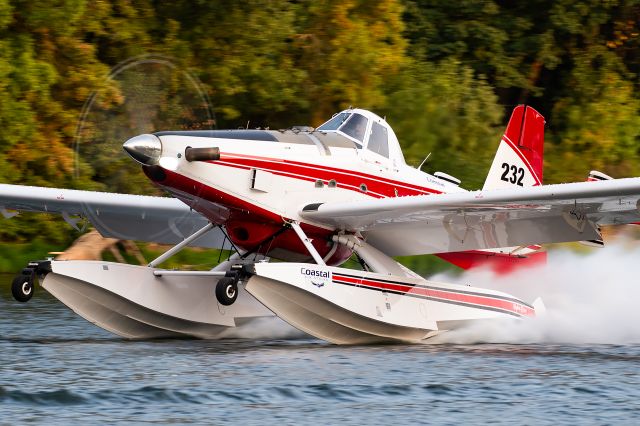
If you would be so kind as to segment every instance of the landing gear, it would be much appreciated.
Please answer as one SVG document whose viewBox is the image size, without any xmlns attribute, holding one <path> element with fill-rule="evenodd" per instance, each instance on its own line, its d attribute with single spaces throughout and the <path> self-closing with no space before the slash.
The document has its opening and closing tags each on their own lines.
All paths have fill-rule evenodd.
<svg viewBox="0 0 640 426">
<path fill-rule="evenodd" d="M 229 306 L 233 304 L 237 298 L 238 294 L 238 288 L 237 279 L 234 277 L 224 277 L 217 282 L 215 293 L 216 293 L 216 297 L 219 303 L 225 306 Z"/>
<path fill-rule="evenodd" d="M 236 264 L 231 266 L 231 268 L 224 277 L 220 279 L 216 285 L 215 293 L 218 301 L 221 305 L 228 306 L 232 305 L 236 300 L 238 296 L 238 282 L 243 280 L 253 273 L 250 265 Z"/>
<path fill-rule="evenodd" d="M 34 289 L 35 279 L 36 273 L 35 269 L 30 268 L 26 268 L 21 271 L 22 272 L 13 279 L 11 288 L 14 299 L 19 302 L 26 302 L 30 300 L 33 295 Z"/>
<path fill-rule="evenodd" d="M 36 277 L 40 277 L 41 280 L 47 273 L 51 272 L 50 260 L 30 261 L 26 267 L 13 279 L 11 288 L 14 299 L 19 302 L 23 303 L 29 301 L 32 297 L 34 292 Z"/>
</svg>

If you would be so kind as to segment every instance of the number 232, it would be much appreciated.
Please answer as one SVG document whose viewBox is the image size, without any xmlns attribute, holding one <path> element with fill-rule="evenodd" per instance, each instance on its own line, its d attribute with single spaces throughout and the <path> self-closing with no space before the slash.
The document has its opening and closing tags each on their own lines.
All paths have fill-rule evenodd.
<svg viewBox="0 0 640 426">
<path fill-rule="evenodd" d="M 501 180 L 509 183 L 518 185 L 519 186 L 523 186 L 524 170 L 522 167 L 518 167 L 514 165 L 510 165 L 507 163 L 502 163 L 503 172 L 501 176 Z"/>
</svg>

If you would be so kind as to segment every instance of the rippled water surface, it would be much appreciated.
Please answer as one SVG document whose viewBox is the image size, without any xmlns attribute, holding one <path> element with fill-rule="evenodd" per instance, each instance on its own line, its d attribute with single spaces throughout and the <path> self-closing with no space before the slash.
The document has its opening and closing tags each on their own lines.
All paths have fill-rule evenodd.
<svg viewBox="0 0 640 426">
<path fill-rule="evenodd" d="M 123 423 L 268 424 L 400 424 L 419 423 L 442 424 L 638 424 L 640 420 L 640 344 L 441 344 L 338 347 L 294 333 L 287 339 L 270 337 L 287 335 L 287 325 L 275 324 L 273 330 L 265 329 L 263 338 L 214 341 L 185 340 L 127 341 L 117 338 L 76 316 L 41 289 L 28 304 L 17 304 L 4 285 L 0 294 L 0 423 L 85 424 Z"/>
</svg>

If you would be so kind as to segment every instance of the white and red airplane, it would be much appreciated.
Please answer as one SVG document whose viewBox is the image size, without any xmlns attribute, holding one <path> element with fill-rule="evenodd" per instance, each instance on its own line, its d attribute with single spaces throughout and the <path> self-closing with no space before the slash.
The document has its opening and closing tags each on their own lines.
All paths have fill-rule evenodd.
<svg viewBox="0 0 640 426">
<path fill-rule="evenodd" d="M 41 277 L 42 286 L 82 317 L 123 337 L 136 338 L 191 336 L 205 338 L 221 338 L 231 328 L 261 317 L 276 315 L 297 328 L 326 341 L 349 344 L 385 341 L 419 341 L 474 321 L 535 316 L 543 307 L 540 301 L 529 303 L 501 292 L 467 286 L 428 281 L 396 262 L 394 256 L 435 254 L 463 267 L 487 264 L 501 270 L 545 257 L 538 244 L 571 241 L 601 241 L 599 226 L 640 222 L 640 177 L 542 186 L 544 118 L 531 107 L 515 107 L 482 190 L 468 191 L 459 187 L 460 180 L 444 173 L 427 174 L 406 164 L 395 133 L 384 119 L 363 109 L 344 110 L 316 129 L 259 130 L 167 131 L 137 136 L 124 143 L 124 150 L 141 165 L 146 176 L 176 198 L 166 198 L 36 187 L 0 185 L 0 206 L 5 214 L 7 209 L 61 213 L 71 223 L 75 214 L 88 219 L 103 236 L 177 244 L 146 267 L 102 261 L 33 261 L 14 281 L 13 294 L 23 302 L 32 296 L 35 276 Z M 165 270 L 157 266 L 188 244 L 206 247 L 233 248 L 236 254 L 210 271 Z M 354 254 L 362 266 L 362 271 L 339 267 Z"/>
</svg>

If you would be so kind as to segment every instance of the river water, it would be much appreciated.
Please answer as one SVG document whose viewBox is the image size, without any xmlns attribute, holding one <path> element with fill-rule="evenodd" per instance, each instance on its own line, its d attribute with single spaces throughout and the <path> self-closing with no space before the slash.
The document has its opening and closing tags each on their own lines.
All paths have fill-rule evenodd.
<svg viewBox="0 0 640 426">
<path fill-rule="evenodd" d="M 580 256 L 559 252 L 547 270 L 500 279 L 486 273 L 456 277 L 456 281 L 472 280 L 474 284 L 509 288 L 520 297 L 529 297 L 531 292 L 544 295 L 548 316 L 530 323 L 516 322 L 487 329 L 471 329 L 445 335 L 438 341 L 416 345 L 336 346 L 303 335 L 278 320 L 261 323 L 248 334 L 220 341 L 184 340 L 127 341 L 114 336 L 81 319 L 39 288 L 31 302 L 22 305 L 12 300 L 6 284 L 0 294 L 0 424 L 146 424 L 413 424 L 640 424 L 640 311 L 635 304 L 640 292 L 638 252 L 619 247 L 604 255 Z M 603 260 L 627 269 L 615 274 L 601 272 Z M 7 283 L 11 277 L 0 277 Z"/>
</svg>

